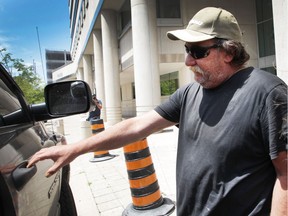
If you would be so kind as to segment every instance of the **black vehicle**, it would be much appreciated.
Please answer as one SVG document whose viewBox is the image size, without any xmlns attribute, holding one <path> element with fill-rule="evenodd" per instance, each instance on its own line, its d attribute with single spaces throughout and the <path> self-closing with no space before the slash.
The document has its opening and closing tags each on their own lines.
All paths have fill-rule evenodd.
<svg viewBox="0 0 288 216">
<path fill-rule="evenodd" d="M 56 145 L 61 145 L 53 134 L 47 132 L 45 125 L 41 122 L 51 119 L 86 112 L 90 109 L 91 93 L 87 84 L 82 81 L 70 81 L 50 84 L 46 86 L 44 91 L 45 97 L 45 103 L 31 105 L 27 103 L 22 92 L 13 79 L 7 72 L 4 67 L 0 63 L 0 216 L 26 216 L 30 215 L 43 216 L 56 216 L 77 215 L 76 209 L 72 193 L 69 184 L 69 165 L 65 167 L 49 178 L 44 177 L 46 171 L 53 163 L 52 159 L 39 162 L 34 166 L 30 168 L 26 168 L 27 162 L 32 155 L 40 149 Z"/>
</svg>

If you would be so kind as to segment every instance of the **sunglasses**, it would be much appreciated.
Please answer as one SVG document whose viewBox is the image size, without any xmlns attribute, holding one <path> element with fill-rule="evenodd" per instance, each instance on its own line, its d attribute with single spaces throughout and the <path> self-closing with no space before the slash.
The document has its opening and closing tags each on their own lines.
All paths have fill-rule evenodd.
<svg viewBox="0 0 288 216">
<path fill-rule="evenodd" d="M 199 59 L 207 57 L 210 53 L 210 49 L 215 48 L 217 48 L 221 46 L 220 44 L 214 44 L 214 45 L 206 47 L 198 46 L 196 45 L 188 47 L 189 46 L 185 45 L 185 49 L 187 54 L 191 55 L 194 59 Z"/>
</svg>

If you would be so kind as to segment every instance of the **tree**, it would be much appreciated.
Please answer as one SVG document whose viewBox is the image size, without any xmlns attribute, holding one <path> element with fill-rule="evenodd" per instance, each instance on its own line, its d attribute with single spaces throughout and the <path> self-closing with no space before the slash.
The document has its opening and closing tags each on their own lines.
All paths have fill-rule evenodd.
<svg viewBox="0 0 288 216">
<path fill-rule="evenodd" d="M 30 104 L 32 104 L 44 102 L 43 85 L 41 85 L 41 80 L 38 76 L 38 75 L 33 72 L 33 70 L 32 66 L 27 66 L 25 65 L 23 60 L 21 59 L 16 59 L 12 58 L 12 54 L 7 52 L 5 48 L 1 48 L 3 49 L 0 49 L 0 62 L 6 69 L 14 79 L 19 86 L 22 90 L 25 96 L 25 97 Z"/>
</svg>

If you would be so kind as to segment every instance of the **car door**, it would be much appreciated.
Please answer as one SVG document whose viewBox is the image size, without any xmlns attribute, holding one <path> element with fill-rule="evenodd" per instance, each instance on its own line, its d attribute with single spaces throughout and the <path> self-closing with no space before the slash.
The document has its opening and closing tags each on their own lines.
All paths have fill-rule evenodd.
<svg viewBox="0 0 288 216">
<path fill-rule="evenodd" d="M 28 107 L 23 96 L 13 80 L 1 72 L 0 77 L 0 216 L 10 216 L 17 215 L 22 216 L 31 215 L 59 215 L 59 204 L 61 176 L 60 172 L 49 178 L 44 177 L 46 170 L 52 165 L 53 161 L 49 160 L 41 161 L 37 165 L 30 168 L 26 168 L 28 159 L 37 151 L 44 147 L 54 146 L 56 143 L 49 139 L 48 135 L 42 130 L 41 123 L 34 123 L 31 119 Z"/>
</svg>

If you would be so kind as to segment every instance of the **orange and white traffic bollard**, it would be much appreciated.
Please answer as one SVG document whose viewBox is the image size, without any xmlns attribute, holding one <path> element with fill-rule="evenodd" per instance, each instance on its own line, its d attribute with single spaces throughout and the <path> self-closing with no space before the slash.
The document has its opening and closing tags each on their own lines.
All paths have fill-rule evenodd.
<svg viewBox="0 0 288 216">
<path fill-rule="evenodd" d="M 147 143 L 147 139 L 143 139 L 143 140 L 130 144 L 124 147 L 124 151 L 129 181 L 132 199 L 132 204 L 128 205 L 122 214 L 122 216 L 151 215 L 155 215 L 159 216 L 163 215 L 169 215 L 175 210 L 175 206 L 174 202 L 167 198 L 162 197 L 151 156 L 149 148 Z"/>
<path fill-rule="evenodd" d="M 104 161 L 109 160 L 115 157 L 117 155 L 112 155 L 108 152 L 110 151 L 96 151 L 98 152 L 94 152 L 94 157 L 88 161 L 93 162 L 100 162 Z M 92 133 L 94 135 L 100 132 L 105 130 L 103 119 L 94 119 L 90 121 Z"/>
</svg>

